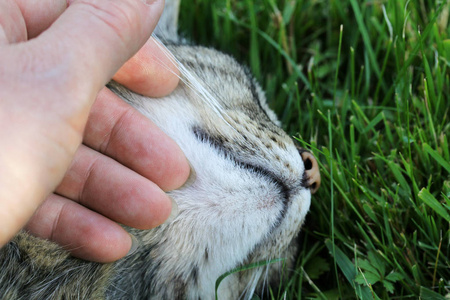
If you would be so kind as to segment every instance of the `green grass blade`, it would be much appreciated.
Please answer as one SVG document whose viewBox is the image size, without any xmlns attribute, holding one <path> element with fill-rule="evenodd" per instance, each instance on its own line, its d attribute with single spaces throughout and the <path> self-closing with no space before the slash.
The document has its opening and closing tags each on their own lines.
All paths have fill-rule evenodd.
<svg viewBox="0 0 450 300">
<path fill-rule="evenodd" d="M 423 145 L 423 149 L 444 168 L 449 174 L 450 172 L 450 163 L 443 158 L 438 152 L 433 149 L 427 144 L 426 143 Z"/>
<path fill-rule="evenodd" d="M 283 262 L 286 260 L 283 258 L 279 258 L 268 261 L 263 261 L 250 264 L 236 268 L 225 273 L 220 276 L 219 277 L 216 281 L 215 286 L 215 299 L 218 300 L 218 289 L 222 281 L 227 277 L 235 273 L 252 269 L 259 267 L 265 266 L 279 262 Z"/>
<path fill-rule="evenodd" d="M 362 36 L 364 43 L 366 51 L 367 50 L 369 57 L 370 62 L 379 80 L 381 78 L 380 74 L 381 72 L 377 63 L 376 58 L 366 26 L 363 19 L 364 19 L 358 3 L 356 0 L 350 0 L 351 5 L 355 15 L 357 24 L 358 24 L 358 28 Z"/>
<path fill-rule="evenodd" d="M 332 254 L 334 251 L 334 257 L 337 264 L 347 280 L 354 288 L 360 298 L 364 300 L 370 300 L 374 298 L 372 293 L 367 286 L 360 286 L 360 289 L 357 290 L 355 280 L 357 274 L 355 266 L 351 261 L 344 253 L 340 248 L 332 244 L 331 240 L 326 240 L 325 245 Z"/>
<path fill-rule="evenodd" d="M 423 300 L 444 300 L 449 299 L 437 293 L 422 286 L 420 288 L 420 299 Z"/>
<path fill-rule="evenodd" d="M 450 215 L 446 209 L 440 203 L 427 189 L 423 188 L 419 193 L 419 198 L 427 205 L 431 208 L 439 215 L 444 218 L 447 222 L 450 222 Z"/>
</svg>

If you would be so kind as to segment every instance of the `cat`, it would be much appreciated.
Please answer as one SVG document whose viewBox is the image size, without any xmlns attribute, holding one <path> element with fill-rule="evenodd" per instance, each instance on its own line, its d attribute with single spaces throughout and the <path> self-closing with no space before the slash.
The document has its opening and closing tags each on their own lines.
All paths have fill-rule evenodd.
<svg viewBox="0 0 450 300">
<path fill-rule="evenodd" d="M 220 299 L 251 298 L 253 294 L 263 292 L 264 287 L 278 280 L 283 270 L 283 263 L 287 270 L 295 261 L 298 250 L 296 238 L 310 205 L 311 195 L 320 186 L 320 175 L 317 162 L 311 153 L 301 148 L 282 130 L 275 114 L 268 106 L 263 91 L 247 69 L 239 64 L 231 57 L 216 50 L 187 44 L 176 35 L 179 0 L 167 1 L 162 18 L 155 32 L 176 60 L 181 72 L 181 83 L 171 95 L 158 99 L 152 99 L 136 94 L 113 82 L 108 86 L 117 94 L 149 118 L 178 143 L 188 159 L 195 174 L 191 184 L 168 193 L 178 204 L 179 214 L 172 220 L 151 230 L 126 229 L 140 241 L 136 252 L 114 263 L 106 264 L 85 261 L 75 258 L 56 244 L 33 236 L 23 231 L 0 250 L 0 299 L 214 299 L 216 281 L 223 273 L 248 264 L 280 258 L 285 261 L 231 274 L 222 281 L 218 289 Z"/>
</svg>

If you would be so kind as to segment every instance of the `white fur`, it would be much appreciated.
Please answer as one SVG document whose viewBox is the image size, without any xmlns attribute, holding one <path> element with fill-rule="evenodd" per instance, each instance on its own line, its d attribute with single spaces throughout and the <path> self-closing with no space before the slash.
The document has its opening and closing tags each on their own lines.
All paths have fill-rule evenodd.
<svg viewBox="0 0 450 300">
<path fill-rule="evenodd" d="M 189 299 L 201 298 L 207 299 L 214 295 L 214 281 L 222 274 L 240 265 L 260 242 L 264 242 L 268 237 L 270 230 L 280 215 L 283 206 L 280 200 L 280 194 L 276 184 L 264 176 L 242 168 L 212 146 L 197 139 L 192 131 L 192 127 L 201 121 L 208 122 L 204 116 L 217 114 L 212 108 L 204 107 L 211 112 L 199 114 L 199 109 L 190 101 L 184 101 L 188 98 L 192 99 L 189 89 L 178 89 L 175 93 L 163 99 L 151 99 L 135 95 L 127 99 L 178 143 L 185 154 L 196 173 L 196 180 L 193 185 L 169 194 L 178 202 L 180 214 L 169 226 L 171 231 L 179 233 L 157 238 L 163 239 L 161 253 L 167 253 L 167 257 L 161 259 L 166 262 L 165 274 L 188 272 L 188 268 L 181 264 L 176 254 L 189 258 L 189 262 L 199 266 L 199 283 L 197 288 L 189 290 Z M 270 235 L 275 237 L 272 255 L 281 254 L 286 246 L 286 240 L 290 240 L 297 232 L 310 206 L 310 191 L 300 187 L 295 193 L 282 224 Z M 285 179 L 299 182 L 304 171 L 303 163 L 293 143 L 286 150 L 275 146 L 267 155 L 273 156 L 277 154 L 295 166 L 295 173 Z M 232 295 L 237 278 L 229 276 L 220 286 L 220 294 L 222 299 L 232 299 L 242 295 Z M 221 119 L 216 117 L 214 124 L 239 139 L 239 134 Z M 260 166 L 268 163 L 260 156 L 251 157 L 249 161 Z M 254 290 L 261 272 L 257 275 L 250 289 Z M 207 247 L 209 258 L 205 263 L 204 254 Z M 280 249 L 275 248 L 279 238 Z"/>
</svg>

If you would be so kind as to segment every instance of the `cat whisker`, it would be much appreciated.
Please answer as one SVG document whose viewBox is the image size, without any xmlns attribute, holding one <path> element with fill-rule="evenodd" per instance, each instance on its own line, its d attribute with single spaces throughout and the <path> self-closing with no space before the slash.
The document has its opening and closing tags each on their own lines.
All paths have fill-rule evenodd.
<svg viewBox="0 0 450 300">
<path fill-rule="evenodd" d="M 225 110 L 217 99 L 211 92 L 207 90 L 198 78 L 192 72 L 188 70 L 185 65 L 178 60 L 162 42 L 157 36 L 153 35 L 151 36 L 158 42 L 157 44 L 158 46 L 174 66 L 178 67 L 181 75 L 179 75 L 172 70 L 165 62 L 160 59 L 158 59 L 159 64 L 168 70 L 177 77 L 193 92 L 207 105 L 229 126 L 236 132 L 238 131 L 232 126 L 228 120 L 232 120 L 225 111 Z"/>
</svg>

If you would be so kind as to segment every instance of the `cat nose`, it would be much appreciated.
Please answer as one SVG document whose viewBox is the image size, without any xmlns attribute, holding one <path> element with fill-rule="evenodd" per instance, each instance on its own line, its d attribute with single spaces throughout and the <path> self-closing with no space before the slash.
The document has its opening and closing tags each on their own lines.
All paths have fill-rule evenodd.
<svg viewBox="0 0 450 300">
<path fill-rule="evenodd" d="M 319 187 L 320 187 L 321 179 L 320 172 L 318 166 L 317 160 L 315 158 L 311 153 L 305 151 L 300 154 L 304 163 L 306 177 L 305 175 L 306 181 L 305 186 L 309 188 L 310 188 L 312 194 L 316 193 Z"/>
</svg>

